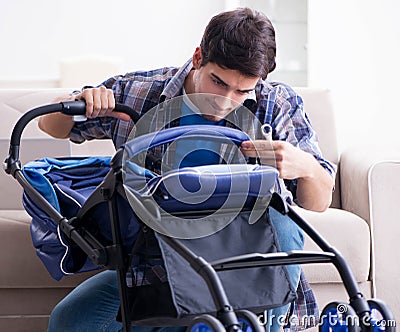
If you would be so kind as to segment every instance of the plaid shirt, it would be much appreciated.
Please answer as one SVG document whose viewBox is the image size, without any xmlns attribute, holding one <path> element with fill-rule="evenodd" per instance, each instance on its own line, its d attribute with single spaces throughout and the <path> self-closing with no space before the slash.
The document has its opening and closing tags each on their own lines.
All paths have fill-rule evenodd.
<svg viewBox="0 0 400 332">
<path fill-rule="evenodd" d="M 254 95 L 245 100 L 243 106 L 254 114 L 254 117 L 244 116 L 237 109 L 229 115 L 235 117 L 234 122 L 240 124 L 240 128 L 245 128 L 248 133 L 254 129 L 254 122 L 269 123 L 273 129 L 273 139 L 286 141 L 313 155 L 320 164 L 334 177 L 336 173 L 336 166 L 324 159 L 318 145 L 316 133 L 312 128 L 308 118 L 304 111 L 302 99 L 289 87 L 281 83 L 260 80 L 256 86 Z M 130 106 L 142 116 L 154 107 L 165 101 L 173 100 L 173 98 L 182 95 L 184 81 L 192 67 L 190 60 L 182 68 L 167 67 L 151 71 L 140 71 L 113 77 L 101 84 L 113 90 L 117 102 Z M 100 117 L 75 124 L 71 131 L 70 138 L 73 142 L 80 143 L 86 140 L 96 139 L 111 138 L 117 148 L 126 142 L 133 128 L 133 123 L 123 121 L 109 117 Z M 298 297 L 291 307 L 290 313 L 292 314 L 288 327 L 292 331 L 298 331 L 313 326 L 318 320 L 318 309 L 314 295 L 305 277 L 302 272 L 297 292 Z M 159 116 L 152 124 L 155 131 L 166 127 L 179 125 L 179 122 L 164 116 Z M 295 199 L 297 180 L 285 181 L 287 187 Z M 251 138 L 260 138 L 258 133 L 253 130 Z"/>
</svg>

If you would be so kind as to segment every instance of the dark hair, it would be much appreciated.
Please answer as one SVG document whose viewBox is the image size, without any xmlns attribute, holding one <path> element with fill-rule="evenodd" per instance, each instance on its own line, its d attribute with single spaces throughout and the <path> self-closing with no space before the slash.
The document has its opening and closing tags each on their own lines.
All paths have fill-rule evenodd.
<svg viewBox="0 0 400 332">
<path fill-rule="evenodd" d="M 248 8 L 240 8 L 235 10 L 221 13 L 212 18 L 206 28 L 201 42 L 202 56 L 202 66 L 210 62 L 214 63 L 224 68 L 236 70 L 247 76 L 256 76 L 265 79 L 269 73 L 275 69 L 276 65 L 275 61 L 276 53 L 275 31 L 269 19 L 263 14 Z"/>
</svg>

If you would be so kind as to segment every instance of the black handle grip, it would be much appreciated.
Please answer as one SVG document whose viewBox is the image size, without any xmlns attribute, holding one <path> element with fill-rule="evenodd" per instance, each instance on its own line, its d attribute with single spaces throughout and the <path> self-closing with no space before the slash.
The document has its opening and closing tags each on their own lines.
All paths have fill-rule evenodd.
<svg viewBox="0 0 400 332">
<path fill-rule="evenodd" d="M 84 100 L 76 100 L 74 101 L 65 101 L 61 102 L 62 108 L 61 113 L 72 116 L 79 115 L 85 115 L 86 113 L 86 104 Z M 122 113 L 128 114 L 134 123 L 138 122 L 139 116 L 137 112 L 136 112 L 131 108 L 123 104 L 121 104 L 117 103 L 115 106 L 114 111 Z"/>
<path fill-rule="evenodd" d="M 84 100 L 76 100 L 72 101 L 65 101 L 61 102 L 62 108 L 61 113 L 68 115 L 74 116 L 75 115 L 85 115 L 86 111 L 86 104 Z"/>
<path fill-rule="evenodd" d="M 60 112 L 67 115 L 85 115 L 86 111 L 86 103 L 82 100 L 77 100 L 73 101 L 64 101 L 59 103 L 47 105 L 35 108 L 27 112 L 18 120 L 13 129 L 11 136 L 10 143 L 9 154 L 5 161 L 3 166 L 6 172 L 14 174 L 16 170 L 20 168 L 19 155 L 19 148 L 22 134 L 27 124 L 34 119 L 40 116 L 47 114 Z M 116 104 L 114 111 L 124 113 L 129 115 L 134 123 L 138 122 L 139 117 L 138 113 L 128 106 L 121 104 Z"/>
</svg>

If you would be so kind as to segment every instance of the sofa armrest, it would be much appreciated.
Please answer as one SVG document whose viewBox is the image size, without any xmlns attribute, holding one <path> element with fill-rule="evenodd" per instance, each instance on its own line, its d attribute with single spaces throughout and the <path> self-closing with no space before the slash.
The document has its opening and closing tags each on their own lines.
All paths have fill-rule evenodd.
<svg viewBox="0 0 400 332">
<path fill-rule="evenodd" d="M 385 301 L 391 308 L 396 316 L 400 316 L 400 299 L 394 290 L 398 288 L 398 280 L 400 280 L 400 265 L 395 263 L 400 258 L 397 244 L 400 238 L 399 206 L 400 190 L 400 146 L 359 147 L 346 151 L 342 154 L 340 164 L 341 196 L 343 209 L 354 213 L 366 220 L 370 226 L 372 248 L 371 267 L 371 277 L 374 286 L 375 296 Z"/>
<path fill-rule="evenodd" d="M 387 168 L 391 170 L 400 163 L 400 145 L 392 145 L 383 148 L 380 146 L 365 146 L 352 148 L 345 151 L 341 154 L 340 165 L 340 177 L 341 207 L 345 210 L 356 214 L 365 220 L 370 224 L 373 222 L 372 213 L 381 219 L 380 211 L 385 217 L 385 212 L 377 206 L 374 207 L 377 192 L 382 186 L 388 191 L 385 196 L 390 193 L 395 194 L 400 188 L 395 186 L 395 181 L 399 179 L 400 174 L 396 172 L 389 174 L 384 178 L 379 178 L 379 170 Z M 374 201 L 371 200 L 374 195 Z"/>
</svg>

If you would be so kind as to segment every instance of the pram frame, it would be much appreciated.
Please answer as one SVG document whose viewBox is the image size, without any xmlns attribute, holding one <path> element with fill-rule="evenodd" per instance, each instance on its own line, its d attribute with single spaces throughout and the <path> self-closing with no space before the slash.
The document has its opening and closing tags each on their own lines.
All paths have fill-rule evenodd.
<svg viewBox="0 0 400 332">
<path fill-rule="evenodd" d="M 125 195 L 122 183 L 122 161 L 123 149 L 119 149 L 111 160 L 111 169 L 102 182 L 95 190 L 80 210 L 77 216 L 69 220 L 60 214 L 28 181 L 22 171 L 19 159 L 19 150 L 22 134 L 25 127 L 30 121 L 39 116 L 46 114 L 59 112 L 69 115 L 85 115 L 86 106 L 83 101 L 74 101 L 42 106 L 29 111 L 22 116 L 14 127 L 11 137 L 9 154 L 3 164 L 4 170 L 16 179 L 28 195 L 38 206 L 44 210 L 66 236 L 77 244 L 95 264 L 116 270 L 118 277 L 118 283 L 123 331 L 127 332 L 130 328 L 130 319 L 126 311 L 128 303 L 127 294 L 127 286 L 125 281 L 126 265 L 126 256 L 123 250 L 116 200 L 116 191 L 121 195 Z M 333 263 L 340 275 L 349 297 L 349 303 L 360 319 L 362 330 L 370 330 L 370 307 L 360 290 L 349 265 L 339 251 L 328 243 L 316 230 L 296 213 L 278 194 L 273 193 L 270 206 L 293 220 L 317 245 L 323 252 L 292 251 L 269 254 L 256 253 L 226 258 L 212 262 L 208 262 L 203 258 L 198 256 L 174 238 L 161 235 L 166 243 L 176 250 L 204 280 L 208 286 L 217 310 L 217 317 L 225 327 L 227 331 L 235 331 L 239 329 L 239 323 L 219 278 L 217 272 L 222 271 L 263 266 L 320 263 Z M 109 246 L 105 246 L 83 228 L 76 225 L 76 221 L 92 208 L 101 201 L 108 201 L 113 244 Z M 116 110 L 130 115 L 135 123 L 138 118 L 138 114 L 128 107 L 117 103 Z M 147 211 L 148 206 L 142 203 L 142 208 Z"/>
</svg>

